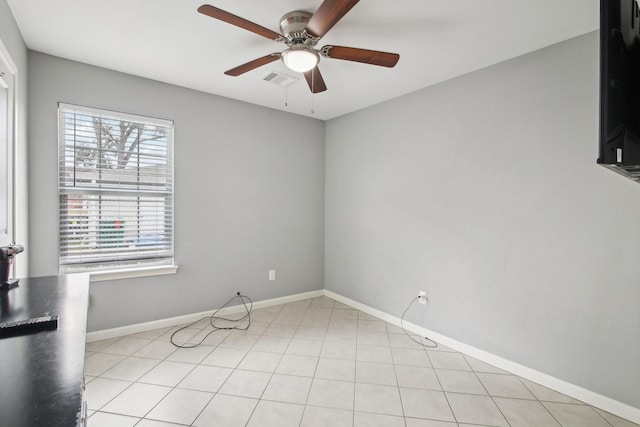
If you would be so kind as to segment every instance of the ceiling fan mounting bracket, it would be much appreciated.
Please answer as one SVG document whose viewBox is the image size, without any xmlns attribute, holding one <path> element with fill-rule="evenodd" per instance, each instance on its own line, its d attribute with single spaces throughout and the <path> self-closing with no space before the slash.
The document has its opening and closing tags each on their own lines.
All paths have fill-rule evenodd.
<svg viewBox="0 0 640 427">
<path fill-rule="evenodd" d="M 322 37 L 316 37 L 308 33 L 307 29 L 304 30 L 304 35 L 306 39 L 310 40 L 313 44 L 314 47 Z"/>
<path fill-rule="evenodd" d="M 319 54 L 324 57 L 330 58 L 330 50 L 334 47 L 330 45 L 325 45 L 319 50 Z"/>
<path fill-rule="evenodd" d="M 320 38 L 310 36 L 307 32 L 306 27 L 313 14 L 302 11 L 294 11 L 284 15 L 280 21 L 280 30 L 284 38 L 285 44 L 290 47 L 302 45 L 309 47 L 314 47 Z"/>
</svg>

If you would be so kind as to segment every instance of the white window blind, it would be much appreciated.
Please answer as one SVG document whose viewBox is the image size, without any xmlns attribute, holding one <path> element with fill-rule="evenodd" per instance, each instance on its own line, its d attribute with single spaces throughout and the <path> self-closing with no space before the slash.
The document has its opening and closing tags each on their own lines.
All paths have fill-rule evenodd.
<svg viewBox="0 0 640 427">
<path fill-rule="evenodd" d="M 173 264 L 173 123 L 169 121 L 64 104 L 59 104 L 59 229 L 60 247 L 59 260 L 61 273 L 77 271 L 96 271 Z"/>
</svg>

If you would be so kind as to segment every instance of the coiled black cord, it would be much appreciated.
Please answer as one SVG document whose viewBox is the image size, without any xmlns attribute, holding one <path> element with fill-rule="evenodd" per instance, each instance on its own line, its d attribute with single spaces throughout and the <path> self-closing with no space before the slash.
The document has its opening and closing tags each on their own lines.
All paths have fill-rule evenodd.
<svg viewBox="0 0 640 427">
<path fill-rule="evenodd" d="M 250 314 L 253 307 L 253 301 L 247 296 L 243 295 L 238 292 L 237 295 L 230 299 L 223 305 L 216 310 L 212 315 L 208 317 L 213 330 L 206 334 L 197 344 L 177 344 L 174 340 L 174 336 L 181 331 L 194 325 L 206 317 L 197 320 L 189 324 L 178 329 L 172 333 L 170 340 L 173 345 L 179 348 L 193 348 L 200 345 L 213 333 L 219 330 L 247 330 L 251 324 L 251 319 Z M 216 316 L 218 312 L 228 306 L 239 298 L 247 312 L 241 317 L 236 319 Z M 237 325 L 231 326 L 219 327 L 215 325 L 215 320 L 222 320 L 230 322 L 239 323 L 245 320 L 248 320 L 247 325 L 242 327 Z M 249 304 L 247 308 L 247 300 Z"/>
</svg>

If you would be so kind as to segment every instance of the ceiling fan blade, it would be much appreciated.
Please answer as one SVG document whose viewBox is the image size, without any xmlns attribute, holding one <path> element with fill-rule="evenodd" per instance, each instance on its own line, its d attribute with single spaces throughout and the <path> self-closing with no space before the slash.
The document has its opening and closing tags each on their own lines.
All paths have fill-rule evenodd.
<svg viewBox="0 0 640 427">
<path fill-rule="evenodd" d="M 272 40 L 277 41 L 283 40 L 282 35 L 269 29 L 220 9 L 210 5 L 205 4 L 196 9 L 200 13 L 252 32 Z"/>
<path fill-rule="evenodd" d="M 399 54 L 349 47 L 326 45 L 320 51 L 321 55 L 330 58 L 359 62 L 374 65 L 389 67 L 394 67 L 400 58 Z"/>
<path fill-rule="evenodd" d="M 322 92 L 327 90 L 327 88 L 318 67 L 317 66 L 311 70 L 304 73 L 307 82 L 312 93 L 317 93 Z"/>
<path fill-rule="evenodd" d="M 253 60 L 241 65 L 226 71 L 224 74 L 231 76 L 238 76 L 259 67 L 275 61 L 281 57 L 280 53 L 272 53 L 259 58 Z"/>
<path fill-rule="evenodd" d="M 306 29 L 308 34 L 318 38 L 322 37 L 354 6 L 360 1 L 358 0 L 324 0 L 324 1 L 313 15 L 307 25 Z"/>
</svg>

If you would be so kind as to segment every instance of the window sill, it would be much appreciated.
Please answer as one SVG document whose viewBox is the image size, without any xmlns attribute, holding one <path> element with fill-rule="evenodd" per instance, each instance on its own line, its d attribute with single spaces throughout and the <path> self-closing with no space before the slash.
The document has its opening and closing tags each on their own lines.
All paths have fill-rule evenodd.
<svg viewBox="0 0 640 427">
<path fill-rule="evenodd" d="M 91 282 L 95 282 L 143 277 L 149 277 L 154 276 L 175 274 L 179 267 L 175 265 L 167 265 L 163 266 L 158 266 L 139 268 L 126 269 L 95 272 L 90 272 Z"/>
</svg>

